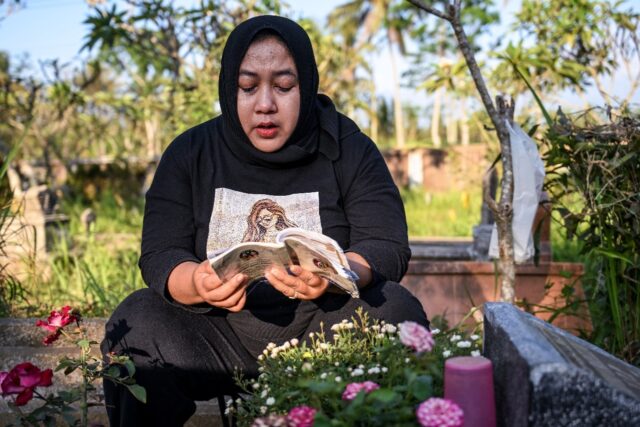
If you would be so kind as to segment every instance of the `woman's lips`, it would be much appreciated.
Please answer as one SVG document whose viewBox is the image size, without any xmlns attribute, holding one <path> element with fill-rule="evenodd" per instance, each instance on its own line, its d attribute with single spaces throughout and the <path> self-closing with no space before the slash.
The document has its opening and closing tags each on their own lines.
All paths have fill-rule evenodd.
<svg viewBox="0 0 640 427">
<path fill-rule="evenodd" d="M 264 122 L 259 124 L 256 128 L 256 132 L 260 137 L 265 138 L 274 138 L 278 131 L 278 126 L 270 122 Z"/>
</svg>

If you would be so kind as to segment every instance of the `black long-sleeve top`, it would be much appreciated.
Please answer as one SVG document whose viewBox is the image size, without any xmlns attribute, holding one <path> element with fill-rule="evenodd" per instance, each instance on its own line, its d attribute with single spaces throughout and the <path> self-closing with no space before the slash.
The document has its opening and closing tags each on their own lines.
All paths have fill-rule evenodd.
<svg viewBox="0 0 640 427">
<path fill-rule="evenodd" d="M 404 210 L 397 188 L 393 182 L 382 156 L 373 142 L 357 128 L 354 122 L 336 111 L 328 98 L 320 97 L 320 134 L 317 150 L 293 162 L 268 164 L 255 162 L 243 155 L 243 150 L 233 150 L 234 141 L 224 141 L 221 116 L 194 127 L 177 137 L 168 147 L 161 158 L 151 186 L 147 193 L 142 236 L 142 248 L 139 264 L 145 283 L 168 298 L 166 283 L 171 272 L 178 264 L 188 261 L 201 262 L 211 252 L 241 241 L 248 224 L 252 203 L 266 199 L 274 200 L 285 210 L 289 221 L 303 228 L 312 228 L 335 239 L 345 250 L 360 254 L 369 264 L 376 280 L 399 281 L 406 271 L 410 254 Z"/>
</svg>

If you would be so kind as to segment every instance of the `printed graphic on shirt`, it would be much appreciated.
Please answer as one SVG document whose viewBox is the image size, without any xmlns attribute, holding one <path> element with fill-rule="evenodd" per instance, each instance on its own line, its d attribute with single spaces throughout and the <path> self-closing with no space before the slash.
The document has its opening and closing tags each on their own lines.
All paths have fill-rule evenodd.
<svg viewBox="0 0 640 427">
<path fill-rule="evenodd" d="M 319 196 L 318 192 L 306 193 L 300 193 L 283 196 L 244 193 L 224 188 L 217 188 L 215 192 L 214 203 L 209 225 L 209 231 L 207 243 L 207 254 L 216 253 L 238 243 L 251 241 L 260 242 L 273 242 L 277 233 L 286 228 L 297 227 L 316 232 L 322 233 L 319 209 Z"/>
</svg>

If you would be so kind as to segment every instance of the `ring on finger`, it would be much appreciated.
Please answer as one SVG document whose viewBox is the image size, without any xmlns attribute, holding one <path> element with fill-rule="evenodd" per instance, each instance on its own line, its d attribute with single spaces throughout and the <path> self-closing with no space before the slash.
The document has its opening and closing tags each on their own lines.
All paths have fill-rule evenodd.
<svg viewBox="0 0 640 427">
<path fill-rule="evenodd" d="M 287 296 L 288 298 L 294 300 L 292 299 L 297 299 L 297 292 L 294 288 L 294 294 L 293 292 L 292 296 Z"/>
</svg>

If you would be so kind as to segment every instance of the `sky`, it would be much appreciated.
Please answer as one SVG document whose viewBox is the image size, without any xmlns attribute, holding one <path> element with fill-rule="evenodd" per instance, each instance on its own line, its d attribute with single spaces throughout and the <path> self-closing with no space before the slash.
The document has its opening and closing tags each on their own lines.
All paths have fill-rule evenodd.
<svg viewBox="0 0 640 427">
<path fill-rule="evenodd" d="M 33 64 L 37 66 L 38 60 L 58 58 L 60 63 L 69 62 L 80 58 L 79 50 L 82 45 L 86 29 L 82 22 L 91 10 L 84 0 L 26 0 L 27 6 L 6 17 L 0 21 L 0 50 L 8 51 L 12 57 L 28 54 Z M 310 17 L 323 25 L 327 15 L 335 7 L 348 0 L 284 0 L 290 5 L 295 15 Z M 372 58 L 377 91 L 384 96 L 390 97 L 392 92 L 391 66 L 386 51 Z M 619 74 L 604 84 L 615 94 L 622 95 L 628 91 L 630 84 L 624 75 Z M 520 1 L 497 0 L 501 6 L 503 26 L 502 31 L 518 6 Z M 418 93 L 406 87 L 403 91 L 403 98 L 419 105 L 428 105 L 430 101 L 429 96 L 422 91 Z M 570 93 L 561 95 L 566 105 L 578 108 L 582 101 Z M 603 99 L 593 90 L 586 94 L 590 102 L 595 105 L 603 105 Z M 640 9 L 640 0 L 630 0 L 625 3 L 637 10 Z M 399 65 L 400 71 L 407 70 L 408 62 L 400 58 Z M 637 91 L 632 102 L 640 105 L 640 91 Z M 5 14 L 8 8 L 4 5 L 0 10 L 0 14 Z"/>
</svg>

